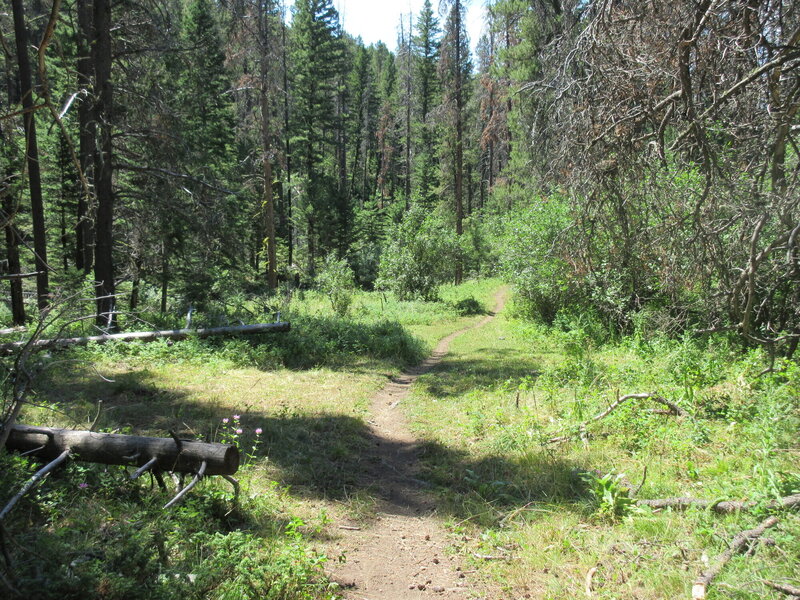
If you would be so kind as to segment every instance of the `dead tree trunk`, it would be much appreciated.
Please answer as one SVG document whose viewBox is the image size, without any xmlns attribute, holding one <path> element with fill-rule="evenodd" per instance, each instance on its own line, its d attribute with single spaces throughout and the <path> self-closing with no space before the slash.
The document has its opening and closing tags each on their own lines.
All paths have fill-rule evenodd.
<svg viewBox="0 0 800 600">
<path fill-rule="evenodd" d="M 277 322 L 279 323 L 257 324 L 199 329 L 186 329 L 134 332 L 70 338 L 43 339 L 37 340 L 30 345 L 33 348 L 61 348 L 76 345 L 85 345 L 91 342 L 102 344 L 112 340 L 125 341 L 153 341 L 163 338 L 175 340 L 182 340 L 191 337 L 198 337 L 203 338 L 217 335 L 234 334 L 252 334 L 289 331 L 291 326 L 289 322 Z M 0 355 L 7 355 L 26 346 L 28 342 L 22 341 L 0 345 Z"/>
<path fill-rule="evenodd" d="M 71 457 L 80 461 L 148 468 L 157 471 L 196 473 L 206 462 L 205 475 L 233 475 L 238 469 L 240 457 L 237 446 L 169 438 L 147 437 L 20 425 L 13 425 L 6 445 L 6 449 L 30 453 L 39 458 L 51 460 L 69 451 Z"/>
<path fill-rule="evenodd" d="M 19 72 L 22 89 L 22 104 L 25 112 L 23 120 L 26 139 L 26 152 L 34 242 L 35 263 L 37 275 L 37 301 L 39 309 L 43 309 L 49 304 L 49 283 L 44 206 L 42 191 L 34 105 L 31 67 L 28 52 L 28 32 L 26 27 L 22 0 L 12 0 L 12 5 Z"/>
</svg>

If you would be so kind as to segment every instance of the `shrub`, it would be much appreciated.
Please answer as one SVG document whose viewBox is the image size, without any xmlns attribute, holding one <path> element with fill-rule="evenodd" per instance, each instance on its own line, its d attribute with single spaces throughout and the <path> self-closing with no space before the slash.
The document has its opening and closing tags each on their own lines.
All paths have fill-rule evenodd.
<svg viewBox="0 0 800 600">
<path fill-rule="evenodd" d="M 439 285 L 448 281 L 454 276 L 454 265 L 460 255 L 458 243 L 454 232 L 438 217 L 426 214 L 421 208 L 415 207 L 408 212 L 400 223 L 389 232 L 390 241 L 381 258 L 377 287 L 390 290 L 401 300 L 408 300 L 418 298 L 425 300 L 433 300 L 437 299 Z"/>
<path fill-rule="evenodd" d="M 338 259 L 332 255 L 328 255 L 325 259 L 316 278 L 316 282 L 318 289 L 329 298 L 332 308 L 336 314 L 343 317 L 348 313 L 355 289 L 354 275 L 352 270 L 344 259 Z"/>
</svg>

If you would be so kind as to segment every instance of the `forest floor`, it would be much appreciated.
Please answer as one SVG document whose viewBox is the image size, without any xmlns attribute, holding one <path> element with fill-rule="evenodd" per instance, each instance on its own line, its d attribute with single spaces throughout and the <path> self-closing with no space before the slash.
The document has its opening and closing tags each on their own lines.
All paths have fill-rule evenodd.
<svg viewBox="0 0 800 600">
<path fill-rule="evenodd" d="M 429 357 L 416 366 L 406 370 L 372 396 L 368 416 L 370 442 L 362 458 L 368 466 L 362 476 L 361 486 L 377 491 L 377 501 L 373 518 L 367 523 L 352 518 L 339 523 L 339 536 L 332 540 L 329 554 L 344 556 L 347 560 L 329 565 L 329 575 L 345 590 L 345 598 L 364 600 L 390 600 L 425 597 L 432 593 L 448 595 L 464 593 L 470 584 L 468 574 L 456 556 L 447 550 L 452 545 L 437 510 L 437 499 L 428 490 L 430 484 L 420 479 L 420 453 L 424 450 L 410 429 L 406 417 L 398 407 L 409 395 L 418 378 L 436 368 L 448 353 L 453 340 L 469 331 L 487 325 L 504 307 L 507 291 L 504 287 L 496 294 L 494 310 L 478 323 L 452 333 L 441 339 Z"/>
<path fill-rule="evenodd" d="M 377 292 L 358 293 L 347 316 L 334 315 L 327 297 L 309 292 L 291 301 L 292 332 L 262 339 L 190 340 L 175 343 L 115 344 L 54 356 L 21 420 L 26 423 L 162 436 L 172 429 L 181 436 L 238 444 L 242 454 L 238 503 L 226 481 L 207 477 L 171 512 L 160 509 L 175 492 L 161 492 L 144 478 L 130 483 L 126 470 L 75 462 L 54 475 L 15 509 L 13 562 L 19 585 L 43 585 L 38 564 L 49 564 L 47 575 L 52 598 L 189 599 L 256 598 L 382 600 L 444 597 L 492 600 L 596 598 L 600 600 L 690 598 L 693 581 L 727 550 L 732 539 L 774 513 L 779 519 L 767 542 L 731 559 L 710 589 L 708 600 L 778 599 L 782 595 L 763 581 L 799 586 L 800 513 L 766 509 L 774 499 L 800 493 L 800 366 L 788 360 L 775 374 L 760 376 L 766 356 L 724 338 L 666 337 L 643 322 L 631 336 L 612 337 L 588 314 L 565 314 L 549 327 L 519 318 L 520 306 L 497 279 L 441 288 L 439 302 L 401 302 Z M 754 501 L 756 510 L 723 515 L 700 507 L 684 511 L 636 506 L 634 500 L 678 497 Z M 36 467 L 16 456 L 0 464 L 0 504 Z M 616 397 L 651 392 L 678 404 L 685 415 L 665 414 L 646 400 L 630 401 L 602 418 Z M 27 546 L 48 560 L 28 560 Z"/>
</svg>

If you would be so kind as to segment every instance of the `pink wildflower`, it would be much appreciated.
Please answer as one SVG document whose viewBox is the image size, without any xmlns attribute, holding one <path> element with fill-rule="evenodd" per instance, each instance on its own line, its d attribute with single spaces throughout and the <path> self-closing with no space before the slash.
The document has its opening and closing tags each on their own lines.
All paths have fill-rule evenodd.
<svg viewBox="0 0 800 600">
<path fill-rule="evenodd" d="M 263 431 L 261 427 L 255 429 L 256 436 L 262 434 Z"/>
<path fill-rule="evenodd" d="M 239 435 L 243 433 L 243 431 L 240 427 L 239 429 L 236 429 L 235 433 Z"/>
<path fill-rule="evenodd" d="M 225 425 L 226 424 L 229 422 L 229 418 L 225 417 L 227 418 L 223 418 L 222 421 Z"/>
</svg>

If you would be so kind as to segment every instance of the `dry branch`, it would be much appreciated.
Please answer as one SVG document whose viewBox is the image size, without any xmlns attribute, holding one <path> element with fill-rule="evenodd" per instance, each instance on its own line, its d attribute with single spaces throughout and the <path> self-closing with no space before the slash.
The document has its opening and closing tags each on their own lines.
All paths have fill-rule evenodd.
<svg viewBox="0 0 800 600">
<path fill-rule="evenodd" d="M 733 501 L 715 501 L 683 497 L 654 499 L 649 500 L 643 499 L 636 502 L 637 506 L 647 506 L 654 509 L 671 508 L 677 510 L 685 510 L 693 506 L 701 509 L 708 510 L 721 514 L 726 514 L 751 510 L 761 505 L 755 502 Z M 791 509 L 800 507 L 800 494 L 795 494 L 769 502 L 764 508 L 771 511 L 785 509 Z"/>
<path fill-rule="evenodd" d="M 661 397 L 650 393 L 638 393 L 623 396 L 609 406 L 607 409 L 579 425 L 577 433 L 558 436 L 550 438 L 546 442 L 547 444 L 560 443 L 568 441 L 576 437 L 582 439 L 586 439 L 586 429 L 589 425 L 606 417 L 616 410 L 620 406 L 627 401 L 631 399 L 649 399 L 665 406 L 669 409 L 668 415 L 682 416 L 686 413 L 676 404 Z"/>
<path fill-rule="evenodd" d="M 800 588 L 793 586 L 778 583 L 765 580 L 761 580 L 763 584 L 791 597 L 800 597 Z"/>
<path fill-rule="evenodd" d="M 74 459 L 81 461 L 139 467 L 149 466 L 152 470 L 186 473 L 197 473 L 203 463 L 207 464 L 205 475 L 232 475 L 237 471 L 239 464 L 239 451 L 236 446 L 179 439 L 179 444 L 173 439 L 90 432 L 85 431 L 16 425 L 11 428 L 6 448 L 22 452 L 42 448 L 34 455 L 49 460 L 65 451 L 71 451 Z"/>
<path fill-rule="evenodd" d="M 729 548 L 717 558 L 714 565 L 703 573 L 693 584 L 692 593 L 693 600 L 705 600 L 707 587 L 720 572 L 736 553 L 744 549 L 752 543 L 758 540 L 766 530 L 776 525 L 779 521 L 777 517 L 771 516 L 765 520 L 755 528 L 741 532 L 735 536 L 731 543 Z"/>
<path fill-rule="evenodd" d="M 27 273 L 5 274 L 0 275 L 0 280 L 15 280 L 37 276 L 41 274 L 41 272 L 31 272 Z"/>
<path fill-rule="evenodd" d="M 174 498 L 164 505 L 163 509 L 167 509 L 176 504 L 192 489 L 193 489 L 203 476 L 205 475 L 207 467 L 207 462 L 203 461 L 194 478 L 189 484 L 178 492 Z"/>
<path fill-rule="evenodd" d="M 199 329 L 182 329 L 155 331 L 133 332 L 69 338 L 35 340 L 30 346 L 37 349 L 60 348 L 76 345 L 85 345 L 91 342 L 102 344 L 114 340 L 127 342 L 132 341 L 141 341 L 148 342 L 163 339 L 181 340 L 193 337 L 203 338 L 217 335 L 236 334 L 252 334 L 290 331 L 290 323 L 286 322 L 233 326 Z M 15 342 L 13 343 L 0 344 L 0 354 L 8 355 L 19 349 L 25 347 L 28 342 Z"/>
<path fill-rule="evenodd" d="M 70 456 L 70 450 L 64 450 L 62 453 L 34 474 L 18 493 L 9 501 L 0 513 L 0 521 L 2 521 L 5 517 L 13 508 L 19 500 L 23 497 L 49 473 L 65 461 Z"/>
</svg>

